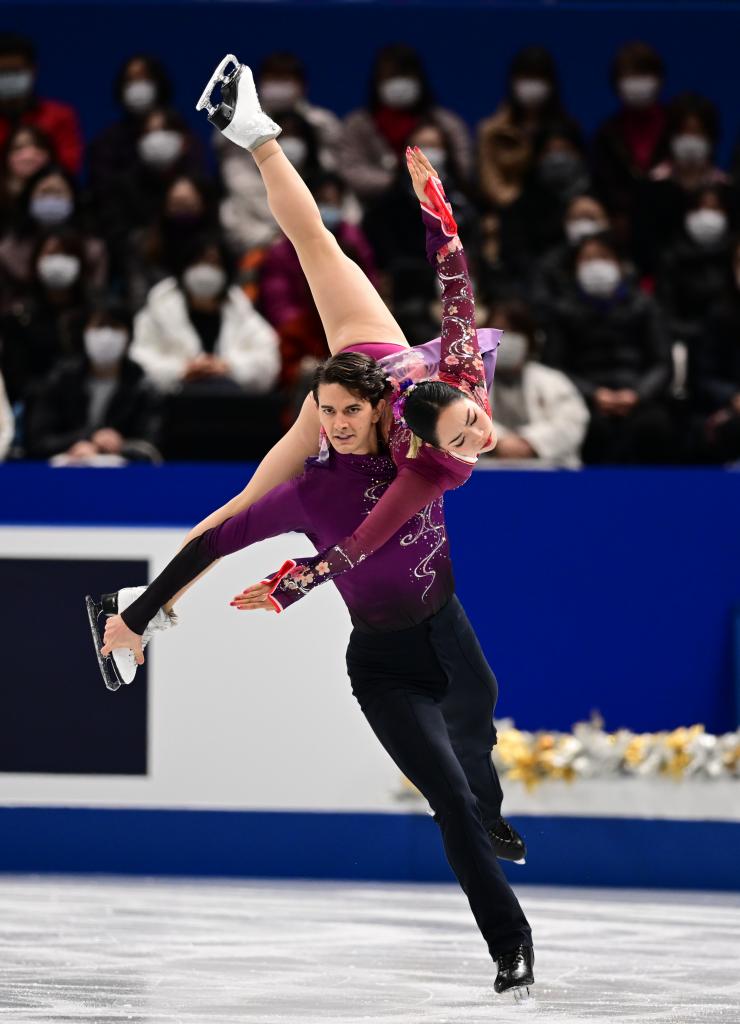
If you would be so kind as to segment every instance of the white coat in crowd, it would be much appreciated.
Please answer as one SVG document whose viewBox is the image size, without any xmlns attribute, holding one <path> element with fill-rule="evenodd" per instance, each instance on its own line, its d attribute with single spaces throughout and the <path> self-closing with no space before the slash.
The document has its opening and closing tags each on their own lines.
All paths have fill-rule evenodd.
<svg viewBox="0 0 740 1024">
<path fill-rule="evenodd" d="M 186 365 L 203 351 L 200 339 L 188 315 L 186 297 L 176 278 L 169 277 L 155 285 L 149 293 L 145 307 L 135 316 L 133 338 L 129 356 L 140 364 L 148 377 L 160 391 L 175 391 L 183 376 Z M 275 386 L 280 370 L 280 354 L 277 334 L 269 324 L 255 309 L 242 290 L 236 286 L 230 286 L 223 303 L 221 328 L 213 353 L 226 361 L 233 379 L 249 393 L 260 394 L 269 392 Z"/>
<path fill-rule="evenodd" d="M 522 414 L 520 423 L 511 426 L 497 420 L 497 404 L 502 408 L 508 404 L 500 393 L 508 389 L 505 383 L 494 378 L 491 394 L 494 423 L 498 437 L 502 438 L 513 433 L 527 441 L 536 453 L 537 457 L 557 464 L 574 468 L 580 466 L 580 449 L 586 434 L 590 417 L 586 403 L 571 380 L 562 371 L 529 360 L 523 366 L 519 383 Z M 497 402 L 497 394 L 502 400 Z"/>
<path fill-rule="evenodd" d="M 14 434 L 14 417 L 8 400 L 2 375 L 0 373 L 0 461 L 5 458 L 10 448 Z"/>
</svg>

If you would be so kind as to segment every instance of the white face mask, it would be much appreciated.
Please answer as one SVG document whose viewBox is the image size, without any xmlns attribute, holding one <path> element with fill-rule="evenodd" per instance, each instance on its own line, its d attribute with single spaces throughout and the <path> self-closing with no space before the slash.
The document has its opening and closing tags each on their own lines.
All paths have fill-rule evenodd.
<svg viewBox="0 0 740 1024">
<path fill-rule="evenodd" d="M 587 260 L 579 265 L 577 271 L 577 280 L 581 287 L 587 294 L 597 297 L 605 298 L 611 296 L 615 290 L 621 278 L 620 268 L 613 260 L 597 258 Z"/>
<path fill-rule="evenodd" d="M 40 280 L 47 286 L 51 288 L 64 288 L 70 286 L 78 279 L 81 267 L 79 258 L 70 254 L 59 253 L 42 256 L 37 263 L 37 270 Z"/>
<path fill-rule="evenodd" d="M 25 97 L 31 93 L 34 82 L 34 73 L 29 70 L 10 71 L 0 72 L 0 100 L 11 100 Z"/>
<path fill-rule="evenodd" d="M 441 177 L 445 169 L 446 161 L 446 152 L 444 148 L 439 146 L 429 146 L 427 147 L 422 147 L 425 155 L 433 167 Z"/>
<path fill-rule="evenodd" d="M 282 150 L 293 166 L 299 168 L 304 165 L 308 154 L 308 148 L 305 140 L 294 136 L 289 136 L 281 139 L 280 143 Z"/>
<path fill-rule="evenodd" d="M 570 244 L 575 245 L 583 239 L 597 234 L 605 229 L 605 225 L 592 218 L 581 217 L 565 222 L 565 230 L 566 236 Z"/>
<path fill-rule="evenodd" d="M 318 207 L 324 226 L 330 231 L 335 229 L 343 222 L 343 212 L 341 208 L 333 204 L 318 203 Z"/>
<path fill-rule="evenodd" d="M 508 331 L 504 332 L 501 344 L 497 351 L 496 368 L 505 372 L 519 369 L 526 361 L 529 344 L 527 337 L 521 333 Z"/>
<path fill-rule="evenodd" d="M 138 140 L 138 150 L 142 160 L 155 167 L 162 167 L 171 164 L 181 155 L 184 142 L 182 135 L 176 130 L 161 129 L 152 131 L 145 134 Z"/>
<path fill-rule="evenodd" d="M 128 334 L 125 329 L 110 327 L 88 328 L 84 333 L 84 343 L 85 351 L 90 361 L 95 365 L 101 367 L 110 367 L 119 362 L 125 352 L 128 340 Z"/>
<path fill-rule="evenodd" d="M 638 108 L 648 106 L 654 102 L 660 90 L 660 81 L 657 77 L 650 75 L 627 75 L 619 80 L 617 84 L 617 90 L 624 103 L 628 106 Z"/>
<path fill-rule="evenodd" d="M 378 91 L 381 102 L 387 106 L 396 109 L 405 109 L 413 106 L 420 100 L 422 89 L 421 84 L 416 78 L 407 76 L 394 76 L 380 83 Z"/>
<path fill-rule="evenodd" d="M 264 109 L 274 111 L 284 111 L 293 108 L 301 97 L 302 91 L 297 82 L 289 79 L 280 80 L 275 79 L 266 81 L 260 88 L 259 93 L 260 101 Z"/>
<path fill-rule="evenodd" d="M 709 156 L 710 148 L 708 140 L 702 136 L 691 134 L 679 134 L 672 139 L 670 145 L 674 159 L 679 163 L 686 165 L 698 165 L 704 163 Z"/>
<path fill-rule="evenodd" d="M 183 275 L 183 282 L 188 292 L 196 298 L 202 298 L 206 299 L 213 298 L 222 292 L 226 283 L 226 274 L 222 268 L 206 263 L 200 263 L 190 266 Z"/>
<path fill-rule="evenodd" d="M 49 194 L 34 196 L 29 206 L 29 211 L 32 218 L 42 225 L 54 225 L 62 222 L 70 217 L 74 208 L 72 200 L 66 196 Z"/>
<path fill-rule="evenodd" d="M 698 209 L 689 212 L 686 216 L 685 221 L 686 229 L 690 237 L 700 245 L 710 245 L 723 237 L 727 227 L 727 218 L 723 211 L 711 209 Z"/>
<path fill-rule="evenodd" d="M 518 78 L 513 81 L 512 86 L 513 95 L 522 106 L 528 108 L 535 108 L 542 105 L 549 97 L 551 93 L 550 83 L 543 79 L 531 78 Z"/>
<path fill-rule="evenodd" d="M 154 106 L 157 96 L 157 85 L 151 80 L 144 79 L 128 82 L 124 87 L 122 93 L 122 100 L 125 107 L 134 114 L 140 114 L 148 111 Z"/>
</svg>

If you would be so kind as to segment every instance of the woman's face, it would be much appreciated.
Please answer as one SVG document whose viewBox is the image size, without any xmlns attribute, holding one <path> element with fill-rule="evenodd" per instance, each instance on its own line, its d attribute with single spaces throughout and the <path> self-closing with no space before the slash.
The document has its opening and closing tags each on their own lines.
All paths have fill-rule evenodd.
<svg viewBox="0 0 740 1024">
<path fill-rule="evenodd" d="M 10 145 L 7 160 L 8 172 L 14 177 L 24 180 L 28 180 L 49 162 L 49 152 L 38 144 L 31 132 L 21 130 L 15 136 Z"/>
<path fill-rule="evenodd" d="M 417 146 L 423 151 L 429 161 L 440 176 L 444 175 L 447 159 L 447 154 L 445 141 L 439 129 L 431 125 L 422 127 L 410 136 L 409 143 L 412 147 Z"/>
<path fill-rule="evenodd" d="M 437 422 L 437 439 L 440 448 L 455 456 L 469 458 L 491 450 L 495 447 L 496 440 L 492 421 L 488 415 L 471 399 L 461 393 L 460 398 L 440 411 Z"/>
</svg>

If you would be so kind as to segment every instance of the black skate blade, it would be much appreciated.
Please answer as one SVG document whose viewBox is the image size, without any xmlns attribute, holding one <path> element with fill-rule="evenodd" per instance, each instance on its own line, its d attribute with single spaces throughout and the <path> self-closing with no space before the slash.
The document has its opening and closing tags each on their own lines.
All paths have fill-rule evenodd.
<svg viewBox="0 0 740 1024">
<path fill-rule="evenodd" d="M 209 116 L 217 110 L 217 106 L 212 101 L 212 95 L 216 87 L 224 82 L 229 83 L 241 69 L 241 64 L 233 54 L 227 54 L 215 69 L 200 97 L 196 105 L 196 111 L 207 109 Z M 224 75 L 224 71 L 229 64 L 234 64 L 234 70 L 228 75 Z"/>
<path fill-rule="evenodd" d="M 105 657 L 100 653 L 104 642 L 99 632 L 98 623 L 99 617 L 102 612 L 102 606 L 94 601 L 88 594 L 85 599 L 86 610 L 94 648 L 101 675 L 107 689 L 114 691 L 118 690 L 122 684 L 111 658 Z"/>
</svg>

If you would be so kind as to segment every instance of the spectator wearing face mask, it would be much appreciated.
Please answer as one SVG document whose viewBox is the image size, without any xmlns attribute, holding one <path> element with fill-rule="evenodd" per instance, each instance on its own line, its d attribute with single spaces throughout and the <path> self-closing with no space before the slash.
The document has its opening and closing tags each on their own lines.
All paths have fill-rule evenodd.
<svg viewBox="0 0 740 1024">
<path fill-rule="evenodd" d="M 666 154 L 666 109 L 660 99 L 665 77 L 665 68 L 661 57 L 651 46 L 643 42 L 630 42 L 617 51 L 611 70 L 611 81 L 621 106 L 600 125 L 594 138 L 593 155 L 594 184 L 611 213 L 615 234 L 623 243 L 628 244 L 631 237 L 631 220 L 634 214 L 638 187 Z"/>
<path fill-rule="evenodd" d="M 0 371 L 0 461 L 3 461 L 9 453 L 15 432 L 15 425 L 13 413 L 7 395 L 2 373 Z"/>
<path fill-rule="evenodd" d="M 585 463 L 636 463 L 661 464 L 676 461 L 677 449 L 672 421 L 664 400 L 671 374 L 669 341 L 663 315 L 653 299 L 640 291 L 626 275 L 615 244 L 606 236 L 596 236 L 582 240 L 575 253 L 573 287 L 556 309 L 547 334 L 546 362 L 568 375 L 589 405 L 591 420 L 582 455 Z"/>
<path fill-rule="evenodd" d="M 0 38 L 0 149 L 4 146 L 13 129 L 20 124 L 35 126 L 52 140 L 57 161 L 71 174 L 78 174 L 82 166 L 83 142 L 77 115 L 73 108 L 67 104 L 53 100 L 38 98 L 35 89 L 37 70 L 36 54 L 33 44 L 27 38 L 11 33 L 1 33 Z"/>
<path fill-rule="evenodd" d="M 31 260 L 32 274 L 30 289 L 24 301 L 15 303 L 0 320 L 0 347 L 3 374 L 11 404 L 24 402 L 57 361 L 80 351 L 82 330 L 89 304 L 89 271 L 83 238 L 68 229 L 49 233 L 38 241 Z"/>
<path fill-rule="evenodd" d="M 740 242 L 736 239 L 730 248 L 731 289 L 723 302 L 715 304 L 709 311 L 703 334 L 690 353 L 691 398 L 697 421 L 695 456 L 701 462 L 726 463 L 740 461 Z"/>
<path fill-rule="evenodd" d="M 540 460 L 556 465 L 575 467 L 580 466 L 580 448 L 585 436 L 589 418 L 588 408 L 577 388 L 564 373 L 537 361 L 534 355 L 536 350 L 535 323 L 527 306 L 519 300 L 513 299 L 495 304 L 490 310 L 488 324 L 504 330 L 501 344 L 497 352 L 496 371 L 490 394 L 498 443 L 490 456 L 502 462 Z"/>
<path fill-rule="evenodd" d="M 727 297 L 732 285 L 730 269 L 731 231 L 733 226 L 723 193 L 714 188 L 707 188 L 700 191 L 690 199 L 680 232 L 673 242 L 665 248 L 659 263 L 656 294 L 667 315 L 672 340 L 683 342 L 690 348 L 703 335 L 706 319 L 716 305 Z"/>
<path fill-rule="evenodd" d="M 731 181 L 728 175 L 715 165 L 714 160 L 719 134 L 719 117 L 715 106 L 705 97 L 691 93 L 684 93 L 673 100 L 669 106 L 667 123 L 668 157 L 651 171 L 647 182 L 641 190 L 634 226 L 635 248 L 636 257 L 644 269 L 651 273 L 655 271 L 662 248 L 678 234 L 684 219 L 687 201 L 703 188 L 712 187 L 728 193 L 727 203 L 731 202 L 730 193 Z"/>
<path fill-rule="evenodd" d="M 457 114 L 436 105 L 426 71 L 417 51 L 407 45 L 397 44 L 381 49 L 375 59 L 371 77 L 368 105 L 351 113 L 345 119 L 340 165 L 343 176 L 362 202 L 367 203 L 391 187 L 399 172 L 405 165 L 403 155 L 408 138 L 422 122 L 435 121 L 447 137 L 463 176 L 469 181 L 472 171 L 472 144 L 467 126 Z"/>
<path fill-rule="evenodd" d="M 221 172 L 226 194 L 220 209 L 220 221 L 230 246 L 234 252 L 266 247 L 279 236 L 279 228 L 270 210 L 261 176 L 251 155 L 227 141 L 218 131 L 217 135 L 222 141 L 216 147 L 221 157 Z M 295 112 L 285 112 L 280 120 L 282 131 L 278 141 L 285 154 L 304 179 L 313 177 L 321 172 L 319 138 L 315 129 L 302 115 Z"/>
<path fill-rule="evenodd" d="M 502 211 L 502 248 L 504 260 L 511 272 L 529 278 L 537 261 L 551 248 L 562 240 L 565 211 L 574 198 L 585 194 L 590 186 L 589 170 L 580 134 L 564 125 L 554 126 L 540 137 L 525 185 L 518 199 Z"/>
<path fill-rule="evenodd" d="M 104 205 L 112 191 L 116 190 L 122 169 L 132 167 L 138 159 L 138 141 L 144 129 L 144 121 L 152 111 L 168 109 L 172 101 L 173 91 L 171 79 L 159 59 L 150 55 L 136 54 L 125 61 L 116 75 L 113 87 L 114 100 L 120 111 L 120 117 L 93 140 L 89 147 L 88 160 L 91 189 L 98 205 Z"/>
<path fill-rule="evenodd" d="M 89 219 L 84 208 L 84 199 L 79 192 L 74 179 L 58 166 L 48 165 L 26 181 L 23 191 L 18 197 L 16 218 L 7 233 L 0 238 L 0 267 L 7 285 L 8 302 L 23 297 L 33 276 L 33 253 L 41 236 L 50 231 L 68 229 L 82 236 L 87 265 L 90 269 L 89 287 L 102 289 L 108 280 L 108 259 L 105 243 L 87 230 Z"/>
<path fill-rule="evenodd" d="M 156 108 L 143 115 L 139 121 L 139 133 L 136 143 L 136 152 L 132 162 L 120 166 L 118 175 L 112 180 L 108 189 L 99 189 L 96 195 L 97 217 L 110 248 L 116 271 L 119 275 L 125 272 L 128 240 L 133 230 L 151 225 L 156 221 L 168 189 L 174 180 L 184 175 L 200 177 L 205 176 L 204 155 L 200 142 L 187 126 L 183 118 L 174 111 Z"/>
<path fill-rule="evenodd" d="M 138 310 L 143 306 L 152 287 L 160 281 L 181 271 L 183 259 L 196 240 L 203 235 L 218 232 L 218 210 L 216 193 L 213 184 L 207 179 L 184 175 L 174 179 L 168 187 L 164 197 L 163 206 L 155 222 L 148 227 L 135 230 L 129 240 L 126 274 L 127 292 L 132 310 Z"/>
<path fill-rule="evenodd" d="M 280 368 L 278 339 L 274 330 L 253 307 L 241 289 L 234 285 L 231 261 L 224 244 L 217 237 L 196 242 L 184 262 L 182 273 L 163 280 L 150 291 L 145 307 L 135 316 L 131 358 L 141 365 L 147 376 L 161 392 L 174 392 L 185 387 L 198 390 L 265 394 L 275 386 Z"/>
<path fill-rule="evenodd" d="M 261 310 L 279 334 L 282 372 L 281 382 L 291 394 L 305 383 L 305 388 L 300 395 L 301 401 L 309 389 L 309 378 L 318 362 L 324 359 L 328 350 L 326 336 L 316 307 L 293 245 L 283 236 L 268 249 L 262 268 L 259 293 Z M 309 181 L 325 227 L 335 235 L 340 246 L 361 268 L 370 281 L 377 286 L 377 272 L 373 252 L 362 229 L 346 220 L 343 212 L 346 186 L 337 174 L 322 172 Z"/>
<path fill-rule="evenodd" d="M 547 324 L 556 305 L 573 284 L 573 258 L 577 247 L 584 239 L 607 232 L 610 227 L 609 217 L 602 203 L 591 195 L 584 194 L 571 199 L 566 208 L 563 223 L 563 240 L 549 250 L 535 263 L 530 292 L 531 302 L 541 320 Z"/>
<path fill-rule="evenodd" d="M 527 47 L 514 57 L 508 72 L 507 95 L 495 113 L 478 125 L 478 172 L 482 194 L 488 203 L 498 208 L 508 207 L 521 196 L 534 156 L 537 139 L 554 125 L 565 126 L 569 133 L 579 135 L 580 129 L 563 108 L 556 65 L 549 51 L 540 47 Z"/>
<path fill-rule="evenodd" d="M 83 332 L 83 352 L 62 362 L 54 368 L 39 390 L 28 421 L 26 441 L 27 454 L 37 459 L 63 455 L 69 464 L 94 463 L 102 456 L 127 461 L 157 461 L 158 455 L 152 444 L 155 438 L 155 404 L 153 392 L 146 383 L 141 367 L 128 358 L 127 351 L 131 337 L 131 320 L 125 308 L 111 302 L 102 302 L 94 305 L 85 322 Z"/>
</svg>

